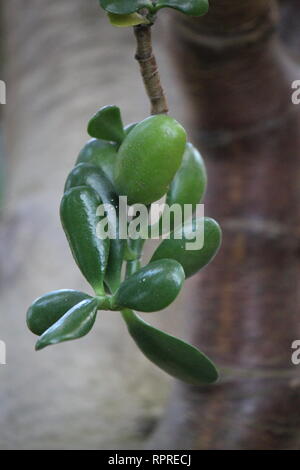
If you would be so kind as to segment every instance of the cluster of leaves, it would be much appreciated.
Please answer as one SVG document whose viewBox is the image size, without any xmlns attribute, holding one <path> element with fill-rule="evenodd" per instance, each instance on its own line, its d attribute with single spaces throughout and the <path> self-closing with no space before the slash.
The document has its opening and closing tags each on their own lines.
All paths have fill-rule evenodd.
<svg viewBox="0 0 300 470">
<path fill-rule="evenodd" d="M 188 203 L 194 210 L 203 197 L 206 187 L 206 171 L 201 155 L 191 143 L 187 143 L 186 133 L 182 126 L 172 118 L 163 114 L 152 116 L 140 122 L 124 127 L 119 108 L 115 106 L 106 106 L 94 115 L 88 125 L 88 133 L 92 138 L 84 147 L 66 181 L 60 209 L 61 221 L 74 258 L 80 270 L 95 292 L 94 296 L 71 289 L 53 291 L 35 300 L 27 312 L 27 323 L 30 330 L 39 337 L 36 346 L 37 351 L 49 345 L 79 338 L 87 334 L 93 327 L 99 310 L 120 311 L 134 341 L 147 358 L 172 376 L 191 384 L 212 383 L 219 377 L 216 368 L 207 356 L 193 346 L 151 326 L 137 315 L 134 311 L 153 312 L 164 309 L 176 299 L 186 279 L 200 270 L 210 262 L 218 251 L 221 241 L 221 231 L 217 222 L 209 218 L 197 219 L 194 215 L 188 224 L 185 219 L 177 226 L 173 218 L 169 238 L 163 239 L 146 266 L 141 267 L 142 250 L 145 241 L 143 237 L 124 239 L 120 235 L 120 220 L 114 216 L 118 212 L 119 196 L 127 196 L 129 204 L 142 204 L 148 207 L 165 194 L 168 206 L 176 204 L 182 208 Z M 153 22 L 157 11 L 166 7 L 176 9 L 188 15 L 199 16 L 207 12 L 208 0 L 100 0 L 100 5 L 107 12 L 111 22 L 117 26 L 133 26 Z M 100 237 L 96 228 L 104 216 L 97 211 L 104 204 L 110 204 L 115 210 L 113 215 L 108 211 L 105 215 L 110 230 L 119 236 L 115 238 Z M 190 251 L 187 247 L 193 235 L 196 239 L 204 226 L 204 247 Z M 158 231 L 162 236 L 164 229 L 163 216 L 158 223 Z M 126 262 L 126 274 L 122 274 Z"/>
<path fill-rule="evenodd" d="M 147 0 L 99 0 L 101 6 L 107 13 L 112 24 L 116 26 L 134 26 L 140 24 L 153 22 L 154 19 L 157 12 L 163 8 L 172 8 L 190 16 L 201 16 L 208 12 L 208 0 L 159 0 L 155 1 Z M 142 14 L 145 10 L 147 14 Z"/>
<path fill-rule="evenodd" d="M 173 302 L 179 293 L 185 280 L 207 265 L 215 255 L 221 242 L 221 232 L 217 222 L 209 218 L 204 218 L 204 248 L 197 250 L 186 250 L 186 241 L 190 239 L 191 232 L 197 230 L 197 219 L 192 219 L 179 238 L 178 233 L 183 228 L 174 226 L 169 238 L 164 239 L 154 252 L 149 264 L 140 268 L 140 258 L 144 240 L 103 239 L 98 237 L 96 228 L 100 218 L 97 214 L 97 209 L 101 203 L 109 203 L 118 208 L 118 195 L 127 195 L 132 203 L 141 202 L 149 205 L 167 191 L 166 200 L 168 204 L 193 204 L 194 208 L 202 199 L 206 186 L 206 174 L 203 161 L 199 153 L 192 144 L 187 143 L 184 129 L 173 119 L 165 115 L 153 116 L 124 128 L 119 109 L 115 106 L 107 106 L 99 111 L 89 122 L 88 131 L 93 138 L 84 147 L 67 179 L 60 209 L 62 223 L 74 258 L 83 275 L 94 289 L 96 297 L 74 290 L 62 290 L 51 292 L 33 302 L 27 313 L 27 324 L 31 331 L 40 336 L 35 349 L 41 349 L 49 345 L 82 337 L 90 331 L 95 321 L 98 310 L 120 311 L 135 342 L 147 357 L 166 372 L 180 379 L 193 384 L 214 382 L 218 376 L 215 366 L 202 352 L 187 343 L 153 327 L 140 318 L 133 310 L 144 312 L 154 312 L 165 308 Z M 125 261 L 127 265 L 126 277 L 122 280 L 122 266 Z"/>
</svg>

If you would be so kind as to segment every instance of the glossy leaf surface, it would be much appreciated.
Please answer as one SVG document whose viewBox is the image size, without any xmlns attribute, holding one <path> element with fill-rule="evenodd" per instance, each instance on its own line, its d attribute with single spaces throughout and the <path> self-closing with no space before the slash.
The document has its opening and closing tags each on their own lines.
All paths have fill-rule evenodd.
<svg viewBox="0 0 300 470">
<path fill-rule="evenodd" d="M 97 215 L 97 208 L 102 202 L 99 196 L 94 189 L 86 186 L 80 186 L 68 190 L 63 197 L 60 210 L 62 224 L 66 235 L 74 258 L 83 275 L 92 286 L 97 294 L 103 294 L 103 282 L 106 269 L 109 252 L 110 242 L 109 238 L 103 240 L 98 237 L 96 231 L 99 218 Z"/>
<path fill-rule="evenodd" d="M 36 299 L 29 308 L 27 312 L 27 326 L 33 333 L 40 336 L 43 333 L 66 313 L 70 309 L 83 300 L 90 299 L 92 298 L 90 296 L 80 291 L 63 289 L 65 290 L 58 290 L 50 292 Z"/>
<path fill-rule="evenodd" d="M 119 284 L 121 273 L 125 243 L 125 240 L 121 240 L 118 238 L 119 233 L 118 216 L 118 198 L 112 185 L 101 170 L 100 168 L 94 165 L 86 163 L 80 163 L 71 171 L 66 181 L 65 190 L 79 186 L 89 186 L 97 192 L 104 204 L 109 204 L 115 209 L 115 213 L 112 211 L 107 211 L 107 217 L 112 231 L 116 234 L 117 238 L 110 239 L 110 248 L 108 261 L 104 279 L 113 292 Z"/>
<path fill-rule="evenodd" d="M 148 118 L 136 125 L 127 136 L 123 142 L 118 152 L 115 170 L 115 182 L 116 188 L 119 194 L 128 196 L 128 204 L 140 203 L 149 204 L 159 199 L 166 193 L 171 182 L 181 163 L 186 143 L 186 133 L 182 126 L 172 118 L 165 115 L 156 115 Z"/>
<path fill-rule="evenodd" d="M 95 321 L 97 313 L 97 306 L 98 304 L 96 299 L 91 299 L 87 300 L 83 300 L 72 308 L 62 317 L 47 330 L 42 335 L 36 343 L 36 350 L 42 349 L 49 345 L 79 338 L 87 334 L 91 329 Z"/>
<path fill-rule="evenodd" d="M 174 233 L 181 233 L 182 229 L 181 228 L 170 234 L 170 239 L 163 240 L 154 253 L 152 257 L 151 261 L 168 258 L 177 260 L 183 267 L 187 278 L 191 276 L 197 272 L 210 262 L 216 254 L 221 244 L 221 230 L 217 222 L 210 218 L 204 218 L 204 246 L 198 250 L 190 250 L 186 249 L 186 243 L 190 243 L 194 240 L 188 239 L 191 232 L 195 230 L 195 219 L 186 223 L 185 232 L 181 239 L 175 239 Z M 199 223 L 200 230 L 203 224 Z"/>
<path fill-rule="evenodd" d="M 114 297 L 113 304 L 118 307 L 126 307 L 145 312 L 152 312 L 161 310 L 165 308 L 173 302 L 179 293 L 184 282 L 185 276 L 181 265 L 177 262 L 173 260 L 159 260 L 159 261 L 151 263 L 136 272 L 122 283 Z"/>
<path fill-rule="evenodd" d="M 130 334 L 140 349 L 147 358 L 167 373 L 176 378 L 188 383 L 197 385 L 214 383 L 218 378 L 218 373 L 216 368 L 209 358 L 193 346 L 179 339 L 153 327 L 129 310 L 122 311 L 122 313 L 127 325 Z"/>
</svg>

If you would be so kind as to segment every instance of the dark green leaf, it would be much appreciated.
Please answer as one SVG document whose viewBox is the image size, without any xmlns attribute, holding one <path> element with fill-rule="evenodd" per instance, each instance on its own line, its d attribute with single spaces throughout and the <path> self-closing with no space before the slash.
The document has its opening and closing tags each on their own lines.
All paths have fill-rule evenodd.
<svg viewBox="0 0 300 470">
<path fill-rule="evenodd" d="M 63 197 L 60 210 L 62 224 L 70 245 L 71 250 L 75 260 L 82 273 L 98 295 L 103 295 L 103 282 L 107 264 L 110 244 L 109 238 L 102 239 L 96 234 L 98 220 L 97 209 L 102 202 L 99 196 L 94 189 L 86 186 L 80 186 L 71 189 L 66 192 Z"/>
<path fill-rule="evenodd" d="M 115 295 L 113 299 L 113 304 L 114 308 L 122 308 L 127 307 L 146 312 L 151 312 L 161 310 L 165 308 L 173 302 L 179 293 L 185 279 L 184 272 L 180 264 L 173 260 L 161 260 L 150 264 L 136 272 L 122 283 Z"/>
<path fill-rule="evenodd" d="M 83 148 L 79 154 L 77 159 L 76 164 L 83 163 L 88 163 L 93 164 L 99 166 L 111 183 L 113 183 L 113 179 L 114 167 L 118 149 L 117 144 L 110 142 L 105 141 L 98 139 L 91 139 Z"/>
<path fill-rule="evenodd" d="M 216 254 L 221 244 L 221 230 L 217 222 L 210 218 L 204 218 L 204 246 L 200 249 L 187 249 L 187 244 L 194 243 L 195 239 L 188 239 L 191 233 L 194 232 L 199 233 L 202 229 L 201 219 L 195 219 L 185 223 L 185 230 L 182 237 L 182 227 L 176 230 L 170 234 L 170 238 L 163 240 L 154 253 L 152 257 L 151 261 L 168 258 L 177 260 L 183 267 L 187 278 L 191 276 L 197 272 L 210 262 Z M 177 240 L 176 236 L 181 236 Z"/>
<path fill-rule="evenodd" d="M 124 14 L 128 14 L 139 11 L 141 9 L 147 7 L 152 8 L 152 2 L 149 0 L 99 0 L 102 8 L 108 12 L 117 14 L 121 15 Z"/>
<path fill-rule="evenodd" d="M 203 15 L 207 12 L 209 7 L 208 0 L 158 0 L 155 6 L 156 10 L 166 7 L 172 8 L 178 10 L 183 13 L 187 15 L 194 16 L 199 16 Z"/>
<path fill-rule="evenodd" d="M 91 297 L 85 293 L 74 290 L 66 290 L 61 290 L 53 291 L 35 300 L 29 308 L 27 312 L 27 326 L 33 333 L 40 336 L 42 334 L 76 304 L 86 299 L 91 299 Z"/>
<path fill-rule="evenodd" d="M 126 310 L 121 313 L 125 320 L 130 334 L 138 346 L 147 358 L 163 370 L 172 376 L 185 382 L 196 385 L 206 384 L 215 382 L 218 378 L 218 373 L 213 363 L 201 352 L 193 346 L 179 339 L 153 327 L 141 319 L 133 312 Z"/>
<path fill-rule="evenodd" d="M 124 140 L 125 134 L 123 129 L 123 125 L 121 117 L 120 110 L 117 106 L 110 105 L 102 108 L 91 118 L 88 124 L 88 132 L 90 136 L 99 139 L 116 142 L 119 144 Z"/>
<path fill-rule="evenodd" d="M 62 317 L 46 331 L 43 334 L 36 343 L 36 350 L 42 349 L 49 345 L 79 338 L 87 334 L 91 329 L 94 324 L 96 317 L 98 304 L 96 299 L 90 299 L 88 300 L 83 300 L 72 308 Z"/>
<path fill-rule="evenodd" d="M 88 186 L 95 190 L 99 195 L 103 203 L 109 204 L 115 208 L 115 213 L 112 211 L 107 211 L 107 217 L 111 230 L 116 236 L 116 238 L 111 238 L 109 256 L 104 280 L 111 290 L 114 291 L 119 284 L 121 275 L 121 270 L 123 261 L 123 257 L 125 245 L 125 240 L 119 239 L 118 206 L 118 198 L 113 187 L 99 167 L 86 163 L 80 163 L 72 170 L 67 179 L 65 187 L 65 190 L 79 186 Z"/>
</svg>

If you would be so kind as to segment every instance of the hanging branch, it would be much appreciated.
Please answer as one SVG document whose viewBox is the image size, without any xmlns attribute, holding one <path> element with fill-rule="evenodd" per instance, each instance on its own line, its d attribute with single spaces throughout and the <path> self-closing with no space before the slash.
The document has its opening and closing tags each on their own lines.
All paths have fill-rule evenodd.
<svg viewBox="0 0 300 470">
<path fill-rule="evenodd" d="M 154 56 L 152 48 L 151 29 L 151 25 L 139 25 L 134 28 L 134 31 L 137 42 L 137 48 L 135 58 L 139 63 L 142 76 L 147 93 L 151 103 L 151 115 L 168 113 L 168 106 L 165 94 L 162 87 L 160 79 L 159 72 L 155 56 Z"/>
</svg>

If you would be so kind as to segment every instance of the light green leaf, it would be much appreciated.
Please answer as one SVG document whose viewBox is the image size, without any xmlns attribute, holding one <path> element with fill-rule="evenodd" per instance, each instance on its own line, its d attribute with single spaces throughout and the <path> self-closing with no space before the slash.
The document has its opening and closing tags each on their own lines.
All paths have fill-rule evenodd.
<svg viewBox="0 0 300 470">
<path fill-rule="evenodd" d="M 149 24 L 149 22 L 146 18 L 141 15 L 137 13 L 134 13 L 126 15 L 119 15 L 112 13 L 108 13 L 108 15 L 110 22 L 113 26 L 120 27 L 130 27 L 142 24 Z"/>
</svg>

